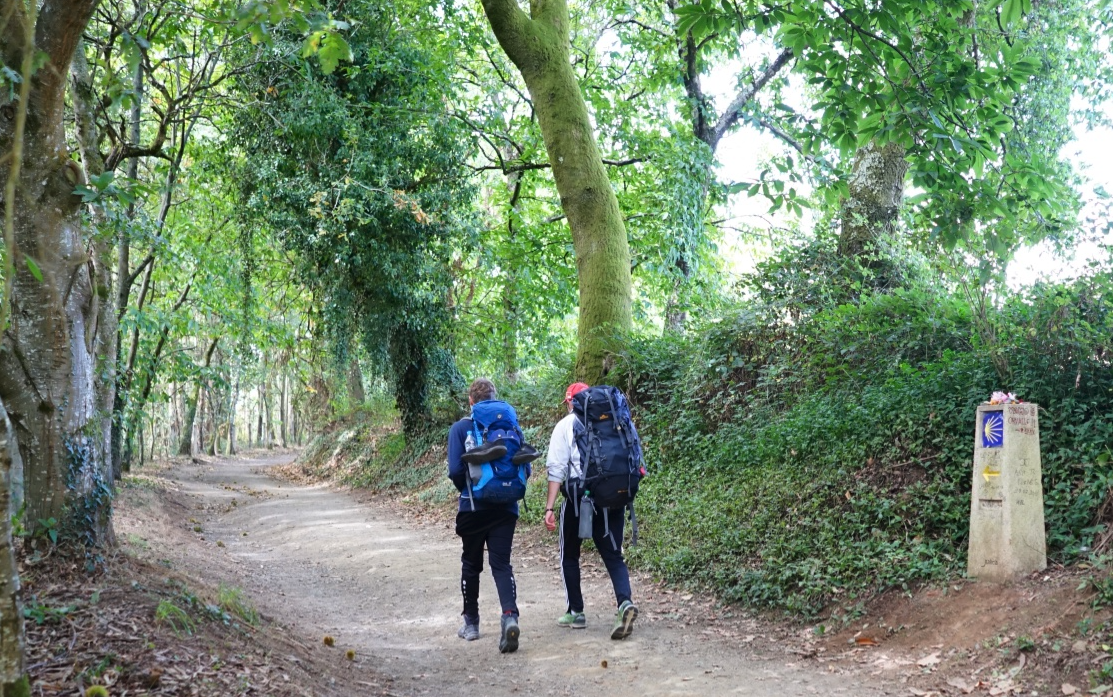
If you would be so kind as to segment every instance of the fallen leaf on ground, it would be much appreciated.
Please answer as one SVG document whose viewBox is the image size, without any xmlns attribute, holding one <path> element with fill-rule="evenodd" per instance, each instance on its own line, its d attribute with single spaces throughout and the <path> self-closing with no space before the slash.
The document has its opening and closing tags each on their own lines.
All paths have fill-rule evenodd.
<svg viewBox="0 0 1113 697">
<path fill-rule="evenodd" d="M 1078 693 L 1078 688 L 1068 683 L 1063 683 L 1061 687 L 1061 691 L 1063 695 L 1074 695 Z"/>
<path fill-rule="evenodd" d="M 878 642 L 870 637 L 864 636 L 856 637 L 855 640 L 856 645 L 861 646 L 877 646 Z"/>
<path fill-rule="evenodd" d="M 939 656 L 939 652 L 935 652 L 917 661 L 917 665 L 921 667 L 929 667 L 940 663 L 941 659 Z"/>
<path fill-rule="evenodd" d="M 966 681 L 960 678 L 952 677 L 947 680 L 947 684 L 959 690 L 965 694 L 970 694 L 975 688 L 967 683 Z"/>
</svg>

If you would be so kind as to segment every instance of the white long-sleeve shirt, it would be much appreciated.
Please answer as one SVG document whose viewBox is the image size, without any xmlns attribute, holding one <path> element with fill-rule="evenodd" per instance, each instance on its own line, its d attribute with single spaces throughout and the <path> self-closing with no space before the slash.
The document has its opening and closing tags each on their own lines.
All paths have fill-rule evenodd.
<svg viewBox="0 0 1113 697">
<path fill-rule="evenodd" d="M 574 426 L 578 417 L 570 413 L 555 426 L 551 437 L 546 460 L 548 476 L 548 481 L 561 483 L 569 479 L 575 479 L 582 478 L 582 472 L 579 452 L 574 439 Z"/>
</svg>

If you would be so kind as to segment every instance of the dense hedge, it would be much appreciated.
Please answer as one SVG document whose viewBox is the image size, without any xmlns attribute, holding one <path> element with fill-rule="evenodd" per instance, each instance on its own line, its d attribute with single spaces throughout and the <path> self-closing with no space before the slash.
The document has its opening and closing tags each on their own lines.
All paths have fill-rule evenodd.
<svg viewBox="0 0 1113 697">
<path fill-rule="evenodd" d="M 817 294 L 815 278 L 807 277 L 808 293 L 830 303 L 827 307 L 807 306 L 788 292 L 750 302 L 685 337 L 635 341 L 615 379 L 633 396 L 652 474 L 638 500 L 643 542 L 630 558 L 675 582 L 704 584 L 734 601 L 810 615 L 853 605 L 868 593 L 963 572 L 965 565 L 975 409 L 993 390 L 1005 388 L 1039 404 L 1048 543 L 1052 557 L 1066 563 L 1087 552 L 1103 522 L 1095 519 L 1111 485 L 1110 449 L 1113 445 L 1113 286 L 1106 272 L 1067 285 L 1040 286 L 988 309 L 979 332 L 966 297 L 920 286 L 872 289 L 852 280 Z M 785 278 L 785 261 L 773 261 L 748 280 L 760 290 L 772 274 Z M 995 350 L 1008 364 L 1003 378 L 990 358 Z"/>
</svg>

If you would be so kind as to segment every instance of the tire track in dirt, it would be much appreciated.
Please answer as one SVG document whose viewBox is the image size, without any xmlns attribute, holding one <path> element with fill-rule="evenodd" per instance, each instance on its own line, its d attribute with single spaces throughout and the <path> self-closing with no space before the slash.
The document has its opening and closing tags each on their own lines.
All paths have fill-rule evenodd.
<svg viewBox="0 0 1113 697">
<path fill-rule="evenodd" d="M 391 693 L 415 695 L 572 695 L 605 694 L 616 697 L 691 695 L 743 695 L 757 697 L 820 695 L 876 696 L 906 694 L 907 688 L 829 664 L 825 670 L 778 647 L 767 647 L 666 620 L 661 607 L 668 599 L 643 597 L 635 578 L 635 599 L 643 609 L 633 635 L 621 643 L 608 639 L 614 601 L 606 575 L 587 571 L 584 582 L 589 627 L 584 631 L 558 628 L 554 619 L 565 610 L 555 552 L 551 556 L 515 555 L 522 631 L 521 648 L 513 655 L 498 654 L 498 602 L 487 570 L 481 583 L 481 639 L 472 643 L 459 640 L 459 543 L 449 526 L 416 525 L 391 509 L 357 501 L 353 496 L 324 485 L 304 486 L 268 477 L 266 467 L 290 462 L 293 454 L 254 460 L 219 459 L 207 464 L 178 467 L 166 473 L 186 493 L 200 498 L 209 512 L 204 527 L 208 539 L 223 541 L 223 550 L 241 571 L 241 584 L 259 608 L 314 642 L 326 634 L 335 637 L 338 651 L 354 648 L 358 659 L 395 678 Z"/>
</svg>

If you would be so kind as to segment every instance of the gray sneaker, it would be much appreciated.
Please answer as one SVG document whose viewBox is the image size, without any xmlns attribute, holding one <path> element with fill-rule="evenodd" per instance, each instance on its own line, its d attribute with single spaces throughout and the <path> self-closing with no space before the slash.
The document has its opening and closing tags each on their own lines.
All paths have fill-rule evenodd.
<svg viewBox="0 0 1113 697">
<path fill-rule="evenodd" d="M 458 630 L 458 637 L 467 641 L 473 641 L 480 638 L 479 629 L 477 624 L 472 624 L 465 620 L 465 624 Z"/>
<path fill-rule="evenodd" d="M 638 614 L 638 608 L 630 601 L 624 601 L 619 607 L 616 614 L 615 623 L 611 636 L 612 640 L 619 640 L 624 639 L 631 634 L 634 622 Z"/>
<path fill-rule="evenodd" d="M 517 617 L 511 614 L 503 614 L 501 621 L 501 632 L 499 646 L 500 653 L 514 653 L 518 648 L 518 641 L 520 633 Z"/>
</svg>

